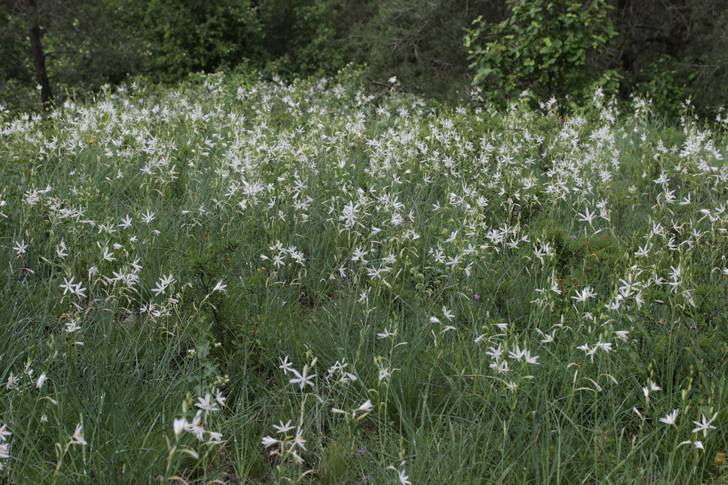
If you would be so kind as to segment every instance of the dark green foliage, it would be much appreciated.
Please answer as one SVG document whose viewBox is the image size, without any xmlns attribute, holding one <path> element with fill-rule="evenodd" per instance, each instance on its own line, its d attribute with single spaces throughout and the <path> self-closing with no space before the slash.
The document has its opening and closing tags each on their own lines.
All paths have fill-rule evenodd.
<svg viewBox="0 0 728 485">
<path fill-rule="evenodd" d="M 602 0 L 580 3 L 563 0 L 554 2 L 513 0 L 508 2 L 509 17 L 501 23 L 493 25 L 479 17 L 474 23 L 474 29 L 468 32 L 465 42 L 476 73 L 473 84 L 486 86 L 487 97 L 493 100 L 506 99 L 526 89 L 533 91 L 541 99 L 556 98 L 563 113 L 567 98 L 578 98 L 591 95 L 593 84 L 608 84 L 615 76 L 614 72 L 594 70 L 590 58 L 603 54 L 616 33 L 608 16 L 608 5 Z"/>
<path fill-rule="evenodd" d="M 563 112 L 571 101 L 580 102 L 598 84 L 626 99 L 635 94 L 653 99 L 653 108 L 673 120 L 680 116 L 681 103 L 690 98 L 698 114 L 714 113 L 728 101 L 728 62 L 724 53 L 728 50 L 728 0 L 667 1 L 634 0 L 566 2 L 496 0 L 226 0 L 207 2 L 200 0 L 111 0 L 103 3 L 86 0 L 37 0 L 40 29 L 52 90 L 59 103 L 72 96 L 81 98 L 99 91 L 104 84 L 118 84 L 130 76 L 143 75 L 155 81 L 175 83 L 198 71 L 244 74 L 246 79 L 283 77 L 333 76 L 351 61 L 365 67 L 366 88 L 383 95 L 393 89 L 388 80 L 396 76 L 399 91 L 413 92 L 453 104 L 471 101 L 472 82 L 486 91 L 481 97 L 501 103 L 529 88 L 538 98 L 556 97 Z M 26 6 L 23 0 L 0 0 L 0 103 L 14 112 L 40 110 L 29 37 Z"/>
<path fill-rule="evenodd" d="M 64 100 L 66 91 L 81 95 L 98 90 L 101 85 L 121 83 L 129 74 L 141 73 L 145 64 L 146 54 L 137 31 L 124 22 L 122 6 L 112 2 L 94 2 L 83 0 L 62 1 L 37 1 L 37 7 L 44 53 L 50 81 L 57 96 Z M 28 33 L 28 22 L 25 1 L 0 1 L 0 97 L 0 102 L 12 109 L 29 109 L 36 83 Z"/>
<path fill-rule="evenodd" d="M 450 101 L 459 101 L 470 91 L 471 74 L 468 68 L 467 52 L 462 42 L 465 31 L 477 16 L 481 15 L 492 21 L 499 20 L 502 16 L 503 6 L 500 0 L 446 1 L 418 0 L 383 0 L 369 3 L 367 14 L 362 23 L 355 26 L 352 37 L 351 45 L 356 51 L 354 59 L 368 64 L 368 76 L 373 81 L 382 83 L 392 76 L 397 76 L 402 89 Z"/>
<path fill-rule="evenodd" d="M 276 73 L 288 78 L 318 74 L 332 75 L 345 66 L 350 57 L 344 48 L 352 25 L 361 20 L 366 2 L 351 0 L 266 0 L 260 3 L 259 12 L 261 23 L 264 27 L 264 44 L 269 64 L 263 69 L 269 73 Z"/>
<path fill-rule="evenodd" d="M 692 2 L 673 0 L 658 2 L 646 0 L 618 0 L 613 13 L 615 26 L 621 35 L 616 39 L 615 52 L 620 63 L 613 65 L 624 77 L 622 91 L 625 95 L 634 92 L 650 95 L 658 109 L 674 117 L 678 115 L 681 102 L 690 97 L 695 105 L 702 109 L 724 105 L 728 99 L 725 87 L 728 80 L 728 61 L 725 55 L 728 39 L 725 34 L 728 23 L 728 3 L 724 0 L 703 0 Z"/>
<path fill-rule="evenodd" d="M 119 11 L 126 12 L 128 24 L 141 26 L 147 50 L 152 53 L 149 66 L 154 76 L 166 80 L 174 80 L 188 73 L 201 71 L 212 72 L 231 68 L 240 64 L 255 62 L 263 57 L 261 26 L 250 1 L 229 0 L 210 2 L 202 0 L 153 0 L 145 2 L 120 0 Z"/>
</svg>

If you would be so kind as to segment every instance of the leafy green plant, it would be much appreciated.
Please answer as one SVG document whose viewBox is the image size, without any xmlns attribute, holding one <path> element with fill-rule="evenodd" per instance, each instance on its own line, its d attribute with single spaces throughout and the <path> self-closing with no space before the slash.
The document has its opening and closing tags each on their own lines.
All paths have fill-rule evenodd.
<svg viewBox="0 0 728 485">
<path fill-rule="evenodd" d="M 477 70 L 472 84 L 485 87 L 491 100 L 503 100 L 520 91 L 530 90 L 543 100 L 555 96 L 563 116 L 568 97 L 578 98 L 590 93 L 595 82 L 604 85 L 614 81 L 618 75 L 613 71 L 594 72 L 586 69 L 590 56 L 603 54 L 613 38 L 617 34 L 608 15 L 609 4 L 603 0 L 584 2 L 565 0 L 548 1 L 544 0 L 527 1 L 521 0 L 509 0 L 508 5 L 511 15 L 500 23 L 492 25 L 480 17 L 473 22 L 474 28 L 465 36 L 465 44 L 469 51 L 470 67 Z"/>
<path fill-rule="evenodd" d="M 670 119 L 678 119 L 681 111 L 681 104 L 686 100 L 686 91 L 684 87 L 679 85 L 676 79 L 677 66 L 675 60 L 669 56 L 665 56 L 659 63 L 651 63 L 649 67 L 650 72 L 647 76 L 648 81 L 637 87 L 637 90 L 645 97 L 651 99 L 657 112 Z"/>
</svg>

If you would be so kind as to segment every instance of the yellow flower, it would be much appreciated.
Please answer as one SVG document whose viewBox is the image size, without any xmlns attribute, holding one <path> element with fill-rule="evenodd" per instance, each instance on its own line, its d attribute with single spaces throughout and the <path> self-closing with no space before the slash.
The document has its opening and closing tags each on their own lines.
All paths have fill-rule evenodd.
<svg viewBox="0 0 728 485">
<path fill-rule="evenodd" d="M 88 141 L 89 144 L 91 144 L 95 142 L 96 141 L 92 138 L 89 138 Z"/>
<path fill-rule="evenodd" d="M 717 457 L 716 460 L 717 463 L 722 464 L 724 460 L 725 455 L 723 452 L 719 452 Z"/>
</svg>

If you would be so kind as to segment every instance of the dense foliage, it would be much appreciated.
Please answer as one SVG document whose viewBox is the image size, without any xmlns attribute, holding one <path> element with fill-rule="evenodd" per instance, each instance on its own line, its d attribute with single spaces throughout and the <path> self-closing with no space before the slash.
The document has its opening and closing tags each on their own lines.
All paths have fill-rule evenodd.
<svg viewBox="0 0 728 485">
<path fill-rule="evenodd" d="M 525 2 L 514 0 L 508 2 L 509 17 L 499 24 L 491 25 L 480 16 L 474 23 L 477 27 L 468 32 L 465 40 L 476 72 L 473 83 L 484 87 L 486 95 L 491 101 L 506 101 L 524 90 L 531 90 L 541 99 L 555 98 L 563 113 L 566 109 L 567 100 L 578 102 L 591 95 L 596 86 L 608 87 L 614 83 L 615 72 L 587 69 L 587 59 L 603 54 L 616 34 L 608 15 L 606 2 L 596 0 L 587 5 L 566 1 L 553 1 L 537 0 Z M 482 46 L 484 37 L 492 39 Z"/>
<path fill-rule="evenodd" d="M 0 478 L 13 483 L 290 483 L 505 483 L 723 483 L 728 420 L 726 306 L 728 299 L 728 172 L 724 118 L 713 131 L 695 120 L 688 104 L 678 128 L 656 124 L 647 101 L 637 98 L 625 111 L 598 90 L 579 113 L 560 117 L 553 102 L 534 112 L 526 96 L 504 110 L 436 108 L 419 98 L 398 93 L 395 80 L 381 97 L 366 95 L 359 74 L 346 70 L 339 78 L 286 82 L 224 81 L 222 75 L 197 75 L 174 89 L 136 83 L 102 91 L 93 103 L 65 102 L 50 118 L 3 118 L 0 129 L 0 266 L 4 278 L 0 309 L 0 378 L 6 383 L 0 403 Z"/>
<path fill-rule="evenodd" d="M 677 120 L 682 102 L 689 97 L 700 112 L 712 114 L 727 101 L 728 0 L 667 1 L 633 0 L 558 2 L 511 0 L 227 0 L 212 2 L 197 0 L 0 0 L 0 103 L 15 112 L 39 109 L 28 31 L 29 16 L 39 21 L 53 91 L 61 103 L 69 94 L 90 95 L 106 84 L 115 85 L 130 76 L 142 75 L 155 82 L 180 82 L 190 73 L 223 71 L 268 79 L 332 75 L 350 62 L 365 66 L 368 92 L 386 92 L 386 79 L 397 76 L 402 90 L 457 104 L 469 99 L 473 79 L 487 71 L 496 75 L 485 82 L 486 99 L 511 100 L 524 87 L 578 101 L 595 79 L 625 100 L 633 94 L 653 99 L 659 111 Z M 37 12 L 31 16 L 26 5 L 37 4 Z M 471 32 L 468 47 L 464 42 L 467 31 Z"/>
</svg>

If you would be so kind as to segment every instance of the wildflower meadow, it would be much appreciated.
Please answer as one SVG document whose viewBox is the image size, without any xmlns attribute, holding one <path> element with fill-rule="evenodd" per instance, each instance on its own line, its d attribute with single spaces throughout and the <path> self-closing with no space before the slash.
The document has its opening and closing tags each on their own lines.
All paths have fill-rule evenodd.
<svg viewBox="0 0 728 485">
<path fill-rule="evenodd" d="M 198 75 L 172 89 L 139 81 L 100 92 L 93 102 L 64 102 L 49 119 L 0 113 L 0 251 L 3 291 L 0 303 L 0 483 L 239 484 L 272 483 L 337 484 L 664 484 L 727 483 L 728 390 L 725 382 L 728 351 L 728 180 L 726 119 L 697 120 L 686 101 L 680 124 L 662 123 L 646 98 L 620 104 L 596 90 L 591 102 L 563 117 L 554 100 L 537 100 L 527 92 L 503 111 L 477 103 L 454 110 L 401 92 L 394 77 L 380 93 L 367 94 L 354 71 L 344 70 L 335 78 L 284 83 Z"/>
</svg>

